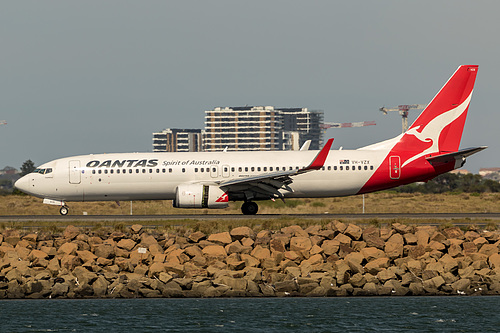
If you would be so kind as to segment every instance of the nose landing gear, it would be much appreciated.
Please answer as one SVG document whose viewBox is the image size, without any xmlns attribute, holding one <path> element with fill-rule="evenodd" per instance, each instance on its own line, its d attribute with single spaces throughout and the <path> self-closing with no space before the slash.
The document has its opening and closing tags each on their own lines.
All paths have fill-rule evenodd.
<svg viewBox="0 0 500 333">
<path fill-rule="evenodd" d="M 70 209 L 66 206 L 61 206 L 59 213 L 64 216 L 68 214 L 69 210 Z"/>
</svg>

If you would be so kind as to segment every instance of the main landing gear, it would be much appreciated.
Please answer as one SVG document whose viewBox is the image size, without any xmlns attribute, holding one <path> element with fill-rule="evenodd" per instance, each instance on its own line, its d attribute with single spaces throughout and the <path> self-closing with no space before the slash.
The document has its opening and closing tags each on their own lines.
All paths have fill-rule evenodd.
<svg viewBox="0 0 500 333">
<path fill-rule="evenodd" d="M 248 202 L 244 202 L 241 207 L 241 210 L 244 215 L 255 215 L 258 211 L 258 206 L 255 202 L 251 201 L 246 201 Z"/>
<path fill-rule="evenodd" d="M 70 209 L 66 206 L 61 206 L 59 213 L 64 216 L 68 214 L 69 210 Z"/>
</svg>

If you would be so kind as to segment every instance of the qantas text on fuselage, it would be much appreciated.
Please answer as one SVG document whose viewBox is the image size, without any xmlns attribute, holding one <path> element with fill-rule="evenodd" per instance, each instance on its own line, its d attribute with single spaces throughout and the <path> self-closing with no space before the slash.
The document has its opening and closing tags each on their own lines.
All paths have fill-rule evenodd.
<svg viewBox="0 0 500 333">
<path fill-rule="evenodd" d="M 258 207 L 255 201 L 291 197 L 330 197 L 362 194 L 389 188 L 418 181 L 425 181 L 462 166 L 467 157 L 486 148 L 484 146 L 459 150 L 461 139 L 478 69 L 477 65 L 464 65 L 459 67 L 406 132 L 392 139 L 353 150 L 330 150 L 334 140 L 330 138 L 320 151 L 222 152 L 104 154 L 68 157 L 45 163 L 29 174 L 18 180 L 15 185 L 20 190 L 43 199 L 44 203 L 59 205 L 61 214 L 68 214 L 67 202 L 73 201 L 130 200 L 172 200 L 176 208 L 223 208 L 228 206 L 229 201 L 243 201 L 242 210 L 243 214 L 256 214 Z"/>
</svg>

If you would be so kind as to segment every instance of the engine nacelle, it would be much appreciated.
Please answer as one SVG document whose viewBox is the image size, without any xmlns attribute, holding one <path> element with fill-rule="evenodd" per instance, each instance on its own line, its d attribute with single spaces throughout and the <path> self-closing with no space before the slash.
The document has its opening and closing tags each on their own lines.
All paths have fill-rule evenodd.
<svg viewBox="0 0 500 333">
<path fill-rule="evenodd" d="M 173 203 L 173 206 L 177 208 L 225 208 L 229 205 L 227 193 L 222 190 L 217 186 L 212 185 L 190 184 L 186 184 L 180 185 L 176 188 L 176 198 Z"/>
</svg>

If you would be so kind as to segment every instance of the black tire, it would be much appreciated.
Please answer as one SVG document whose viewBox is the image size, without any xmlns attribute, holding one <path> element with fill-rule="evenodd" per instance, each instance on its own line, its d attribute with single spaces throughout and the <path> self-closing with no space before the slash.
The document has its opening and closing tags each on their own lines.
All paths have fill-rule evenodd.
<svg viewBox="0 0 500 333">
<path fill-rule="evenodd" d="M 242 213 L 245 215 L 255 215 L 258 211 L 258 205 L 254 202 L 248 201 L 250 202 L 244 202 L 241 208 Z"/>
<path fill-rule="evenodd" d="M 67 215 L 69 211 L 68 207 L 64 206 L 63 205 L 60 209 L 60 214 L 64 216 L 65 215 Z"/>
</svg>

